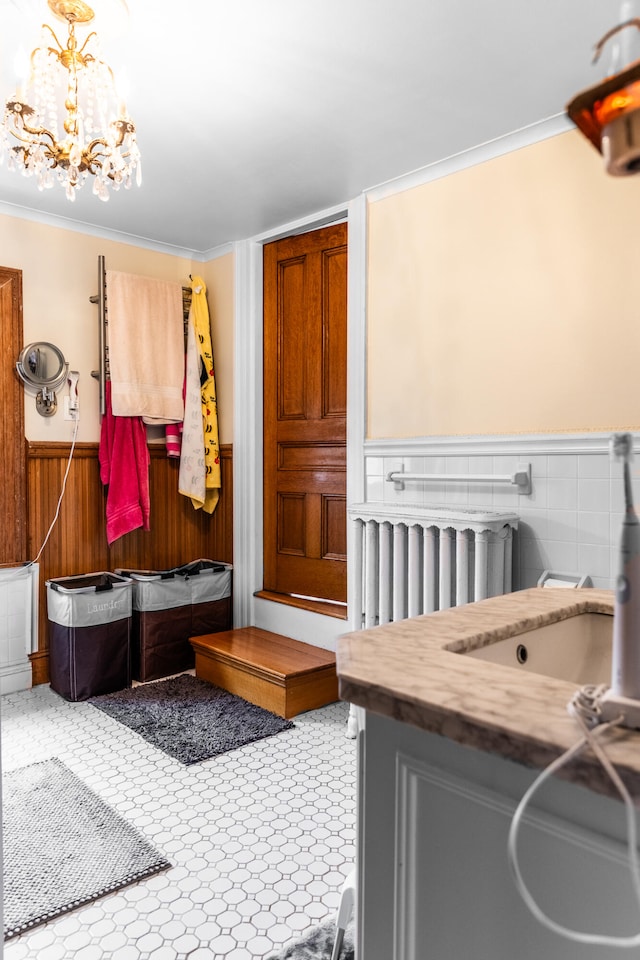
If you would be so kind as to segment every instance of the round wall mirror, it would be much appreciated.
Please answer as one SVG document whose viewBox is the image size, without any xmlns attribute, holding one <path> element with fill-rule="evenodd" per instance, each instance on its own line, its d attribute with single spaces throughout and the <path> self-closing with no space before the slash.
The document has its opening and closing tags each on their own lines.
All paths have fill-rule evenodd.
<svg viewBox="0 0 640 960">
<path fill-rule="evenodd" d="M 37 391 L 36 398 L 36 405 L 39 412 L 44 416 L 51 416 L 56 412 L 57 406 L 55 392 L 66 380 L 69 366 L 59 348 L 50 342 L 40 341 L 25 345 L 16 363 L 16 370 L 20 378 L 26 386 Z"/>
<path fill-rule="evenodd" d="M 39 388 L 46 387 L 54 389 L 60 386 L 66 378 L 68 366 L 60 349 L 52 343 L 41 341 L 26 345 L 21 352 L 16 365 L 19 376 L 27 385 Z"/>
</svg>

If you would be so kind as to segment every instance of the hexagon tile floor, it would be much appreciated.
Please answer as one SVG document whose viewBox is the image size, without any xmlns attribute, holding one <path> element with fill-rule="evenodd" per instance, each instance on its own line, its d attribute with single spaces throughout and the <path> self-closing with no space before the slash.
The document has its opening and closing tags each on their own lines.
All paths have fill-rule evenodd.
<svg viewBox="0 0 640 960">
<path fill-rule="evenodd" d="M 3 697 L 1 701 L 2 768 L 7 770 L 56 755 L 106 801 L 137 828 L 175 865 L 170 870 L 111 894 L 11 940 L 3 946 L 6 960 L 199 960 L 263 960 L 288 941 L 335 913 L 344 877 L 350 872 L 355 856 L 355 742 L 345 737 L 348 705 L 340 703 L 294 717 L 295 728 L 188 768 L 156 749 L 127 728 L 86 703 L 68 703 L 44 685 Z"/>
</svg>

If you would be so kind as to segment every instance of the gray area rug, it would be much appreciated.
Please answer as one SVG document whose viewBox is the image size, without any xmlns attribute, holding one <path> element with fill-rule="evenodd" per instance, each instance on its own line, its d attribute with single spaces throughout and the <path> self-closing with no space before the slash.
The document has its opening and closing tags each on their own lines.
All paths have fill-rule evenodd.
<svg viewBox="0 0 640 960">
<path fill-rule="evenodd" d="M 293 723 L 189 674 L 185 674 L 175 678 L 141 685 L 113 693 L 90 698 L 86 701 L 133 730 L 156 747 L 186 765 L 202 761 L 293 727 Z"/>
<path fill-rule="evenodd" d="M 3 915 L 5 940 L 91 901 L 171 866 L 148 841 L 103 801 L 57 758 L 26 766 L 3 774 L 3 825 L 4 897 Z"/>
<path fill-rule="evenodd" d="M 285 945 L 281 952 L 269 955 L 265 960 L 331 960 L 335 934 L 335 924 L 332 919 L 314 928 L 302 937 Z M 353 924 L 349 923 L 346 928 L 339 960 L 354 960 L 354 949 Z"/>
</svg>

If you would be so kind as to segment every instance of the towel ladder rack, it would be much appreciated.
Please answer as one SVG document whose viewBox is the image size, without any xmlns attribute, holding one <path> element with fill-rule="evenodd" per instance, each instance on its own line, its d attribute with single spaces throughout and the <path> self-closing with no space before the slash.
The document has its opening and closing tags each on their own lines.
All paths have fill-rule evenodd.
<svg viewBox="0 0 640 960">
<path fill-rule="evenodd" d="M 99 351 L 99 369 L 91 371 L 91 376 L 97 379 L 99 384 L 99 412 L 102 417 L 106 411 L 106 396 L 105 385 L 109 375 L 109 361 L 108 356 L 107 333 L 106 329 L 107 325 L 106 285 L 105 256 L 98 255 L 98 294 L 90 297 L 90 302 L 98 305 L 98 329 Z"/>
<path fill-rule="evenodd" d="M 108 324 L 105 255 L 98 255 L 98 293 L 89 298 L 90 302 L 98 307 L 99 369 L 91 371 L 91 376 L 99 382 L 99 415 L 104 416 L 106 409 L 106 398 L 105 383 L 110 378 L 109 363 L 109 351 L 107 339 L 107 328 Z M 188 319 L 192 296 L 192 291 L 190 287 L 182 287 L 184 329 L 186 342 Z"/>
</svg>

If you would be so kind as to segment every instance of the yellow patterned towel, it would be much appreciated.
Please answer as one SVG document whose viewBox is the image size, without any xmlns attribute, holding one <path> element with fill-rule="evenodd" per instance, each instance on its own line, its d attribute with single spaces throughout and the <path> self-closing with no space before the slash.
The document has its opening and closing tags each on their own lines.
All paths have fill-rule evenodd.
<svg viewBox="0 0 640 960">
<path fill-rule="evenodd" d="M 192 301 L 191 308 L 197 345 L 201 361 L 201 395 L 204 442 L 205 488 L 204 502 L 191 498 L 195 509 L 201 508 L 208 513 L 213 513 L 218 502 L 221 483 L 221 475 L 217 407 L 213 357 L 210 330 L 210 323 L 205 284 L 201 277 L 196 276 L 192 277 Z"/>
</svg>

